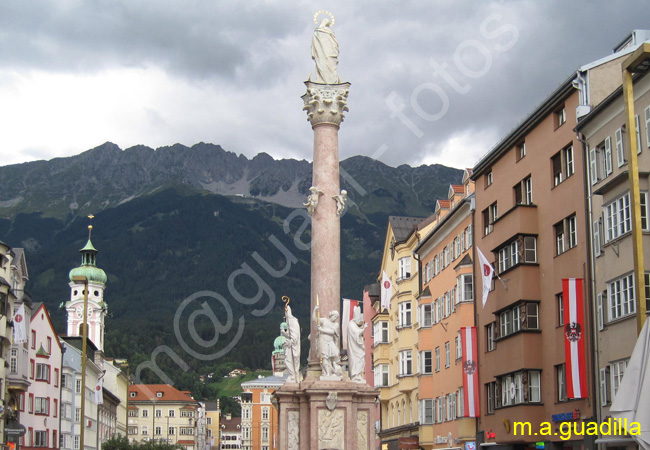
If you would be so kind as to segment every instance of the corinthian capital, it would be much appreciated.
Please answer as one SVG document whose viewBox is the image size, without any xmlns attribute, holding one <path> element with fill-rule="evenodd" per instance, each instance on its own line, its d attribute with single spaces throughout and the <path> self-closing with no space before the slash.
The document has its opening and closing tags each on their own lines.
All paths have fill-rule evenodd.
<svg viewBox="0 0 650 450">
<path fill-rule="evenodd" d="M 344 113 L 348 111 L 347 103 L 347 99 L 349 92 L 350 83 L 346 83 L 330 85 L 326 84 L 320 84 L 306 81 L 307 93 L 302 96 L 304 103 L 303 109 L 307 112 L 308 119 L 313 127 L 318 124 L 325 123 L 333 124 L 339 126 L 344 118 Z"/>
</svg>

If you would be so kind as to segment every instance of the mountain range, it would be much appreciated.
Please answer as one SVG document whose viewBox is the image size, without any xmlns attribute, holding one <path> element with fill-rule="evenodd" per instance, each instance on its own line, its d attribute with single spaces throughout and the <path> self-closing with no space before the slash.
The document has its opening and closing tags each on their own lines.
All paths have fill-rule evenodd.
<svg viewBox="0 0 650 450">
<path fill-rule="evenodd" d="M 157 362 L 169 371 L 180 387 L 197 391 L 196 376 L 225 361 L 235 361 L 249 367 L 269 367 L 273 339 L 277 336 L 282 315 L 281 295 L 289 295 L 304 331 L 309 329 L 309 251 L 300 242 L 309 242 L 308 216 L 302 206 L 312 182 L 311 162 L 288 159 L 276 160 L 263 152 L 251 159 L 202 142 L 191 147 L 176 145 L 154 149 L 138 146 L 123 150 L 110 142 L 75 156 L 0 167 L 0 240 L 13 247 L 25 247 L 30 278 L 28 289 L 33 300 L 46 303 L 58 330 L 64 332 L 65 316 L 57 306 L 69 297 L 67 272 L 80 263 L 78 250 L 87 242 L 88 214 L 94 214 L 92 242 L 99 251 L 97 264 L 109 275 L 105 298 L 112 316 L 106 318 L 106 354 L 129 359 L 132 368 L 150 359 L 152 351 L 166 345 L 186 362 L 184 367 L 167 354 Z M 363 286 L 377 280 L 388 215 L 428 216 L 438 198 L 446 198 L 449 184 L 460 183 L 463 171 L 439 165 L 390 167 L 369 157 L 357 156 L 341 161 L 341 186 L 348 191 L 349 206 L 342 218 L 342 264 L 341 295 L 350 298 L 361 298 Z M 184 304 L 197 308 L 193 314 Z M 208 304 L 215 316 L 206 312 Z"/>
</svg>

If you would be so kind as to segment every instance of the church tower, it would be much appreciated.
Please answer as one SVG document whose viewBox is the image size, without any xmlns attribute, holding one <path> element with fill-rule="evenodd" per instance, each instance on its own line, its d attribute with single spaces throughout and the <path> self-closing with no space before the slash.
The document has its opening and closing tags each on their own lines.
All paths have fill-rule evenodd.
<svg viewBox="0 0 650 450">
<path fill-rule="evenodd" d="M 88 337 L 100 352 L 104 352 L 104 318 L 107 312 L 107 305 L 103 299 L 107 278 L 106 273 L 96 266 L 96 256 L 98 252 L 91 242 L 92 225 L 88 225 L 89 237 L 85 246 L 80 250 L 82 257 L 80 266 L 72 269 L 69 274 L 71 294 L 70 292 L 70 300 L 64 305 L 67 312 L 67 336 L 83 336 L 83 320 L 84 298 L 86 282 L 77 280 L 82 276 L 87 280 L 88 298 L 87 313 Z"/>
</svg>

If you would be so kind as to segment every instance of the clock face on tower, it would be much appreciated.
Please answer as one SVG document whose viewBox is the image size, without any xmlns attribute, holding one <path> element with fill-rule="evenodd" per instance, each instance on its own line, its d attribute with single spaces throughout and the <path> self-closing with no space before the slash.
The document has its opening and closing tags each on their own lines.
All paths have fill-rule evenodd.
<svg viewBox="0 0 650 450">
<path fill-rule="evenodd" d="M 76 307 L 75 311 L 78 318 L 82 318 L 83 316 L 83 309 L 84 309 L 83 305 L 80 305 Z M 91 317 L 93 312 L 93 309 L 91 305 L 88 305 L 87 308 L 87 313 L 88 317 Z"/>
</svg>

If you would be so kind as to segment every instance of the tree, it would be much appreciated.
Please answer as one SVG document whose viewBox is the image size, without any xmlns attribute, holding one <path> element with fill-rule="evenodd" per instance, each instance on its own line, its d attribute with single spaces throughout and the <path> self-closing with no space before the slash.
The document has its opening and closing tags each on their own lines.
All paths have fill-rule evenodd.
<svg viewBox="0 0 650 450">
<path fill-rule="evenodd" d="M 112 437 L 102 444 L 102 449 L 105 450 L 182 450 L 182 447 L 176 444 L 171 444 L 161 440 L 153 440 L 146 442 L 130 442 L 126 436 L 119 434 L 116 436 Z"/>
</svg>

